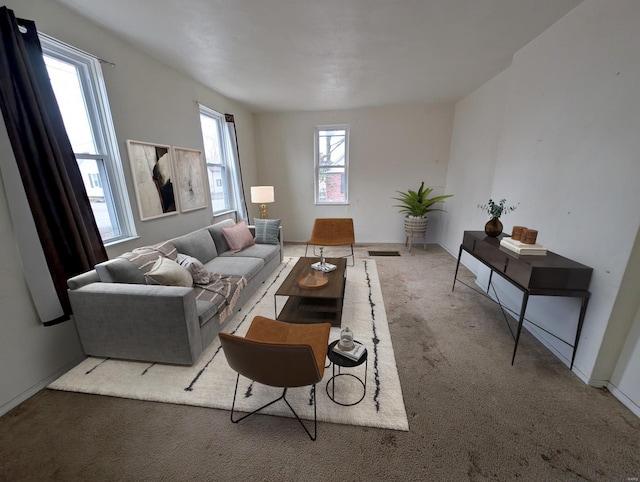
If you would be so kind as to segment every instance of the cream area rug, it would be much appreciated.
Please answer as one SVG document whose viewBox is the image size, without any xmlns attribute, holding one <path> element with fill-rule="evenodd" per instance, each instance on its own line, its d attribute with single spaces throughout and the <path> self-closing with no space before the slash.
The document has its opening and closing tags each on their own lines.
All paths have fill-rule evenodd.
<svg viewBox="0 0 640 482">
<path fill-rule="evenodd" d="M 368 348 L 368 363 L 354 368 L 342 368 L 342 373 L 350 373 L 364 381 L 366 368 L 366 393 L 361 402 L 352 406 L 340 406 L 328 398 L 327 385 L 333 371 L 327 358 L 324 378 L 316 387 L 318 421 L 365 426 L 408 431 L 408 423 L 375 262 L 371 260 L 356 260 L 355 267 L 348 267 L 342 321 L 342 327 L 348 326 L 354 332 L 355 338 Z M 48 386 L 52 389 L 80 392 L 126 398 L 230 410 L 237 375 L 228 365 L 217 337 L 203 353 L 198 363 L 190 367 L 89 357 Z M 299 258 L 285 258 L 283 262 L 226 326 L 224 331 L 244 336 L 254 316 L 259 315 L 274 318 L 274 294 Z M 248 412 L 279 396 L 283 390 L 262 385 L 241 377 L 235 408 Z M 335 399 L 343 403 L 356 402 L 363 394 L 363 386 L 353 376 L 340 376 L 335 381 Z M 313 413 L 311 387 L 288 389 L 287 398 L 302 419 L 313 420 Z M 284 402 L 280 401 L 260 413 L 292 417 Z M 332 327 L 330 342 L 339 338 L 340 328 Z M 278 310 L 282 308 L 286 298 L 278 297 Z"/>
</svg>

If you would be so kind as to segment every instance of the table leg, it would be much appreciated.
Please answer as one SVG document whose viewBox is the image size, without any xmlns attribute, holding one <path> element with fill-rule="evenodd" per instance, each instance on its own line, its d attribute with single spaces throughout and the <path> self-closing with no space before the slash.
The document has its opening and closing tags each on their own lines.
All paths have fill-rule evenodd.
<svg viewBox="0 0 640 482">
<path fill-rule="evenodd" d="M 335 368 L 336 364 L 334 362 L 332 372 L 332 399 L 335 399 Z"/>
<path fill-rule="evenodd" d="M 454 277 L 452 289 L 452 293 L 454 291 L 455 285 L 460 264 L 461 257 L 462 251 L 463 250 L 462 245 L 461 245 L 459 249 L 459 253 L 458 255 L 456 267 Z"/>
<path fill-rule="evenodd" d="M 570 370 L 572 369 L 573 365 L 582 328 L 587 307 L 589 301 L 590 293 L 587 293 L 582 299 L 581 307 L 576 334 L 574 342 L 573 351 L 570 366 Z"/>
<path fill-rule="evenodd" d="M 523 292 L 523 298 L 520 315 L 519 319 L 517 332 L 511 365 L 515 364 L 514 363 L 515 357 L 518 345 L 521 332 L 524 319 L 529 295 L 528 292 Z"/>
</svg>

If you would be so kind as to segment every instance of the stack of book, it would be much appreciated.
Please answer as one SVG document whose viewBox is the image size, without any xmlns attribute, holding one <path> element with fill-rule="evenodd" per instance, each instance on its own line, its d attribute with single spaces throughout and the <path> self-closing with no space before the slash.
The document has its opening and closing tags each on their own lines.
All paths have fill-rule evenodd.
<svg viewBox="0 0 640 482">
<path fill-rule="evenodd" d="M 358 342 L 354 341 L 354 346 L 351 350 L 347 351 L 340 348 L 340 344 L 338 343 L 333 347 L 333 351 L 354 361 L 358 361 L 362 356 L 365 353 L 366 349 L 363 345 Z"/>
<path fill-rule="evenodd" d="M 520 255 L 547 255 L 547 250 L 544 246 L 537 244 L 526 244 L 508 237 L 506 237 L 501 239 L 500 244 L 503 247 Z"/>
</svg>

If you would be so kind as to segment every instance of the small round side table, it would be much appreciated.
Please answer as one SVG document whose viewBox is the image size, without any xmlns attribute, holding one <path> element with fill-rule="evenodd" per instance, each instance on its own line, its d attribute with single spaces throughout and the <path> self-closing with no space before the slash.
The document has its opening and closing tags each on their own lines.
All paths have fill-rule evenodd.
<svg viewBox="0 0 640 482">
<path fill-rule="evenodd" d="M 360 359 L 356 361 L 335 352 L 333 350 L 339 340 L 337 340 L 328 345 L 327 355 L 332 365 L 332 377 L 327 381 L 326 390 L 328 396 L 333 402 L 342 406 L 352 406 L 361 402 L 364 398 L 366 394 L 366 386 L 368 366 L 368 353 L 366 349 Z M 362 386 L 364 394 L 356 401 L 352 403 L 344 403 L 335 399 L 335 379 L 342 376 L 355 378 Z M 365 364 L 364 382 L 360 377 L 350 373 L 341 373 L 341 368 L 353 368 L 361 365 Z M 329 388 L 331 384 L 331 393 Z M 338 369 L 336 374 L 336 366 Z"/>
</svg>

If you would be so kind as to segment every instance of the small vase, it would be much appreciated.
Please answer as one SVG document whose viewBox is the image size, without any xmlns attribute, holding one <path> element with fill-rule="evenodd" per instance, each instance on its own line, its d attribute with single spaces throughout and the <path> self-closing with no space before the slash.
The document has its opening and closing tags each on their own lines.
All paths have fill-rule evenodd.
<svg viewBox="0 0 640 482">
<path fill-rule="evenodd" d="M 488 221 L 485 225 L 484 229 L 487 236 L 492 237 L 496 237 L 502 233 L 503 225 L 498 217 L 494 217 Z"/>
</svg>

